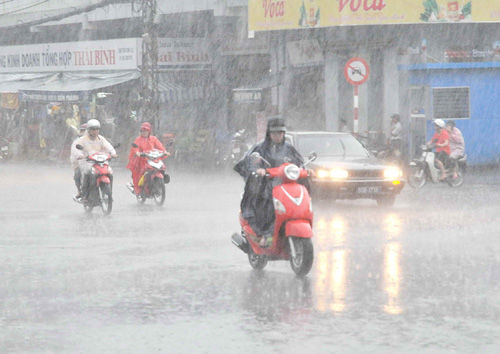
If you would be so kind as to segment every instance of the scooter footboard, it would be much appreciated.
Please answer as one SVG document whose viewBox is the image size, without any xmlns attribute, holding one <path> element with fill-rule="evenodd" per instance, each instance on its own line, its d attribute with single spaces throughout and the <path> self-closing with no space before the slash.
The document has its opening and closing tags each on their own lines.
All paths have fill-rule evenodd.
<svg viewBox="0 0 500 354">
<path fill-rule="evenodd" d="M 312 238 L 313 236 L 312 228 L 310 223 L 306 220 L 291 220 L 286 223 L 285 228 L 285 234 L 287 237 L 291 237 Z"/>
</svg>

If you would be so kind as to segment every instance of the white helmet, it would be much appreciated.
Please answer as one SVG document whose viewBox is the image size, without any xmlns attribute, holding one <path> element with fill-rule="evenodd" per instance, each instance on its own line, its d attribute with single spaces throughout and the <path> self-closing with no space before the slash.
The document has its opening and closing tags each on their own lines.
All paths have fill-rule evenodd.
<svg viewBox="0 0 500 354">
<path fill-rule="evenodd" d="M 434 124 L 440 127 L 440 128 L 444 128 L 445 126 L 445 122 L 441 119 L 435 119 L 434 122 Z"/>
<path fill-rule="evenodd" d="M 90 119 L 87 123 L 87 130 L 89 130 L 93 128 L 101 128 L 100 122 L 98 120 L 94 119 Z"/>
</svg>

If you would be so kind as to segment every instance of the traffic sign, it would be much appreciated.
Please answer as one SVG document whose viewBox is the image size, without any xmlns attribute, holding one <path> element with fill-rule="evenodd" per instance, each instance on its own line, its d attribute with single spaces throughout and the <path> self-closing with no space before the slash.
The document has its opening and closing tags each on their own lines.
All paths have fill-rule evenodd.
<svg viewBox="0 0 500 354">
<path fill-rule="evenodd" d="M 358 86 L 366 82 L 369 76 L 369 68 L 368 63 L 364 60 L 358 57 L 354 57 L 349 60 L 346 65 L 344 69 L 344 74 L 347 80 L 351 85 Z"/>
</svg>

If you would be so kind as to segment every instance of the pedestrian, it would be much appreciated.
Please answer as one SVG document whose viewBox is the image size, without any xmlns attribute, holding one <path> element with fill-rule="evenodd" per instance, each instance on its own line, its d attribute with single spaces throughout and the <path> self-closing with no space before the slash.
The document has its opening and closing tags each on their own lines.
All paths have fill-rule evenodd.
<svg viewBox="0 0 500 354">
<path fill-rule="evenodd" d="M 339 130 L 339 132 L 345 133 L 349 133 L 349 128 L 345 119 L 340 119 Z"/>
<path fill-rule="evenodd" d="M 400 155 L 401 154 L 402 142 L 402 125 L 400 121 L 400 115 L 398 114 L 395 114 L 391 115 L 391 134 L 389 139 L 389 143 L 394 153 L 397 151 Z"/>
</svg>

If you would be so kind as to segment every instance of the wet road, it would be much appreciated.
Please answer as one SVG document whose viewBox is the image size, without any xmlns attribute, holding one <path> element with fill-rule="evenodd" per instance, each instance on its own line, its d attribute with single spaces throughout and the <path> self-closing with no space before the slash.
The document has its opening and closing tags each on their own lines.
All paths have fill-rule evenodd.
<svg viewBox="0 0 500 354">
<path fill-rule="evenodd" d="M 115 168 L 114 209 L 110 217 L 103 217 L 97 210 L 86 216 L 82 207 L 71 200 L 74 190 L 71 170 L 66 166 L 9 164 L 0 166 L 0 352 L 5 353 L 319 353 L 458 353 L 497 353 L 500 346 L 500 236 L 500 191 L 496 178 L 473 176 L 458 190 L 442 185 L 429 185 L 417 191 L 406 186 L 393 208 L 379 208 L 374 201 L 341 201 L 315 200 L 315 260 L 310 275 L 303 279 L 296 278 L 287 262 L 271 262 L 262 273 L 252 271 L 244 254 L 231 244 L 230 235 L 239 228 L 237 215 L 242 182 L 236 174 L 201 174 L 173 171 L 165 205 L 157 209 L 149 199 L 142 207 L 124 186 L 130 176 L 124 169 Z"/>
</svg>

